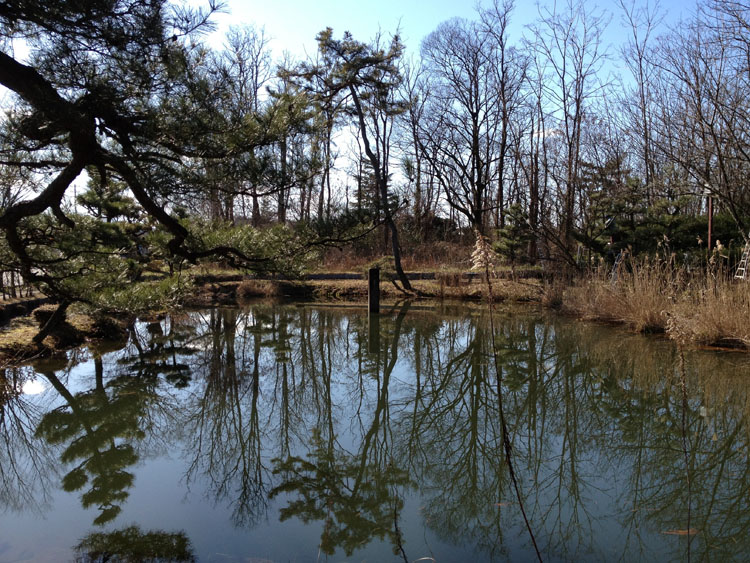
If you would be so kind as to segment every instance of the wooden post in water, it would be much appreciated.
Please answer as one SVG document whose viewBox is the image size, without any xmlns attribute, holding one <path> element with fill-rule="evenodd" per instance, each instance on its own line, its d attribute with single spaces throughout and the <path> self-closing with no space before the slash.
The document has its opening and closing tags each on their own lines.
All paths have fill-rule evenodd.
<svg viewBox="0 0 750 563">
<path fill-rule="evenodd" d="M 380 353 L 380 315 L 376 313 L 368 315 L 368 353 L 374 356 Z"/>
<path fill-rule="evenodd" d="M 379 268 L 370 268 L 368 274 L 368 301 L 369 307 L 368 309 L 369 313 L 379 313 L 380 290 L 379 285 L 380 280 L 379 277 L 380 272 Z"/>
<path fill-rule="evenodd" d="M 380 347 L 380 321 L 379 312 L 380 290 L 379 284 L 380 278 L 380 272 L 379 268 L 371 268 L 368 272 L 368 352 L 371 354 L 378 354 Z"/>
</svg>

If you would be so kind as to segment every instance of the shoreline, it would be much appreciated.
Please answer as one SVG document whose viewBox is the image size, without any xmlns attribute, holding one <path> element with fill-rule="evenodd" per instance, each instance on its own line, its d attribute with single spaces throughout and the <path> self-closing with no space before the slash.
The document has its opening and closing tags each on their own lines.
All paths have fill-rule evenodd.
<svg viewBox="0 0 750 563">
<path fill-rule="evenodd" d="M 556 313 L 582 321 L 621 327 L 630 332 L 659 335 L 696 349 L 742 352 L 750 352 L 750 338 L 713 331 L 719 336 L 711 338 L 690 326 L 698 321 L 687 317 L 686 309 L 676 302 L 672 308 L 661 308 L 629 289 L 625 283 L 618 287 L 595 280 L 577 280 L 569 285 L 547 284 L 538 278 L 524 276 L 516 279 L 492 278 L 493 303 L 533 304 Z M 178 307 L 168 310 L 154 310 L 146 315 L 156 317 L 185 308 L 204 308 L 241 305 L 260 299 L 275 299 L 325 305 L 364 304 L 367 300 L 367 281 L 352 274 L 330 274 L 302 281 L 251 278 L 227 274 L 195 276 L 193 289 L 182 298 Z M 28 300 L 18 300 L 0 305 L 0 319 L 5 319 L 7 324 L 0 331 L 0 363 L 9 368 L 39 358 L 53 357 L 83 344 L 126 338 L 128 325 L 134 319 L 133 315 L 95 315 L 72 311 L 64 324 L 41 345 L 33 344 L 32 339 L 40 327 L 40 321 L 56 306 L 48 299 L 36 297 Z M 408 300 L 427 303 L 486 303 L 486 286 L 479 276 L 422 274 L 411 281 L 416 295 L 405 294 L 388 280 L 381 280 L 380 289 L 384 305 Z M 626 308 L 635 306 L 624 298 L 628 291 L 640 302 L 645 321 Z M 701 312 L 699 307 L 692 307 L 693 316 Z"/>
</svg>

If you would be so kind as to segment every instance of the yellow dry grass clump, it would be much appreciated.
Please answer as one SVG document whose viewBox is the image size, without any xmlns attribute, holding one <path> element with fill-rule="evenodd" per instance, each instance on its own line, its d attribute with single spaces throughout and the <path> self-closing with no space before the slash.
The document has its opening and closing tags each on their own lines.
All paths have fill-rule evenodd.
<svg viewBox="0 0 750 563">
<path fill-rule="evenodd" d="M 609 271 L 595 272 L 566 289 L 562 299 L 562 309 L 583 319 L 625 324 L 636 332 L 665 332 L 675 340 L 709 345 L 750 347 L 750 283 L 743 280 L 735 280 L 725 272 L 708 270 L 691 271 L 676 266 L 669 260 L 630 260 L 614 278 Z"/>
<path fill-rule="evenodd" d="M 688 339 L 701 343 L 732 346 L 737 345 L 750 348 L 750 282 L 743 280 L 734 281 L 722 280 L 703 290 L 676 303 L 673 309 L 678 325 Z"/>
</svg>

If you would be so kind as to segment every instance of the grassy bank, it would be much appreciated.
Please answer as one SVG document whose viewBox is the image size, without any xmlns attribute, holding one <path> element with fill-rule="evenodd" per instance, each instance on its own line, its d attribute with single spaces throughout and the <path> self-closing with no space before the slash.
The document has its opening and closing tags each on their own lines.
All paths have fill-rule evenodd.
<svg viewBox="0 0 750 563">
<path fill-rule="evenodd" d="M 750 282 L 735 280 L 724 272 L 707 270 L 691 271 L 673 266 L 669 261 L 641 261 L 628 262 L 614 280 L 609 269 L 595 271 L 565 284 L 559 281 L 548 283 L 538 279 L 491 279 L 492 295 L 496 302 L 535 302 L 583 320 L 623 325 L 633 332 L 662 333 L 684 344 L 750 350 Z M 294 299 L 327 302 L 364 302 L 367 298 L 367 282 L 364 278 L 295 281 L 248 279 L 232 271 L 207 273 L 187 274 L 181 294 L 169 308 L 234 305 L 260 298 Z M 125 321 L 70 309 L 66 323 L 39 346 L 31 340 L 54 305 L 46 305 L 35 310 L 33 314 L 16 318 L 0 334 L 0 362 L 15 363 L 30 358 L 48 356 L 88 341 L 123 337 Z M 381 281 L 381 297 L 384 302 L 394 302 L 408 297 L 426 300 L 484 301 L 487 295 L 487 284 L 481 277 L 470 278 L 458 271 L 436 271 L 433 279 L 412 280 L 415 294 L 407 295 L 388 280 Z"/>
<path fill-rule="evenodd" d="M 630 261 L 614 280 L 610 271 L 594 272 L 577 280 L 567 287 L 556 289 L 547 301 L 556 301 L 562 311 L 585 320 L 622 324 L 634 331 L 649 333 L 665 333 L 671 338 L 681 342 L 696 345 L 750 349 L 750 281 L 736 280 L 727 272 L 710 268 L 691 271 L 685 268 L 675 267 L 667 261 L 652 260 Z"/>
<path fill-rule="evenodd" d="M 102 340 L 113 340 L 125 338 L 127 333 L 127 320 L 101 315 L 94 315 L 74 310 L 69 312 L 65 321 L 41 343 L 36 343 L 32 340 L 55 309 L 57 305 L 47 304 L 34 309 L 31 314 L 14 318 L 4 330 L 0 331 L 0 363 L 10 365 L 36 358 L 43 358 L 52 356 L 63 351 L 87 342 Z"/>
<path fill-rule="evenodd" d="M 218 271 L 211 273 L 203 271 L 186 274 L 179 290 L 170 285 L 170 306 L 164 309 L 162 305 L 156 307 L 163 312 L 181 307 L 210 307 L 220 305 L 233 306 L 256 298 L 270 298 L 308 300 L 327 302 L 365 302 L 367 298 L 367 281 L 363 278 L 296 281 L 247 279 L 236 271 Z M 0 331 L 0 364 L 14 364 L 34 358 L 48 357 L 86 342 L 124 337 L 127 322 L 122 316 L 114 317 L 93 314 L 86 309 L 73 306 L 69 309 L 66 322 L 40 344 L 34 343 L 33 339 L 55 307 L 52 303 L 35 309 L 30 313 L 15 317 L 6 328 Z M 479 301 L 485 299 L 486 285 L 480 278 L 468 278 L 456 272 L 437 274 L 434 280 L 416 280 L 412 282 L 415 293 L 407 295 L 389 281 L 381 281 L 381 297 L 384 302 L 400 300 L 405 298 L 466 300 Z M 517 280 L 495 279 L 491 281 L 495 301 L 527 302 L 540 300 L 543 294 L 541 282 L 533 279 Z M 136 299 L 140 293 L 153 294 L 154 303 L 164 303 L 158 286 L 167 284 L 154 280 L 135 285 L 127 295 L 117 296 L 117 303 L 124 302 L 134 314 L 144 311 L 145 298 Z M 28 313 L 24 308 L 18 308 L 19 313 Z"/>
<path fill-rule="evenodd" d="M 261 297 L 291 297 L 321 300 L 366 300 L 368 289 L 366 279 L 347 279 L 345 280 L 313 280 L 301 282 L 286 282 L 266 280 L 247 280 L 239 283 L 236 290 L 237 298 L 242 299 Z M 434 280 L 411 280 L 414 293 L 408 294 L 402 291 L 391 282 L 382 281 L 380 285 L 381 299 L 402 299 L 408 297 L 427 299 L 450 299 L 479 301 L 485 299 L 487 290 L 485 282 L 480 279 L 467 280 L 456 276 L 445 279 L 439 276 Z M 492 279 L 493 298 L 497 301 L 514 301 L 519 302 L 540 301 L 543 294 L 541 283 L 537 280 L 520 280 Z"/>
</svg>

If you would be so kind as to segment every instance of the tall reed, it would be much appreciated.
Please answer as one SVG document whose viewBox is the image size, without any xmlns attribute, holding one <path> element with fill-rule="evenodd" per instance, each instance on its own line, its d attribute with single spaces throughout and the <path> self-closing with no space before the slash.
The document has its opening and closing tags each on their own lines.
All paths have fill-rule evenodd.
<svg viewBox="0 0 750 563">
<path fill-rule="evenodd" d="M 561 309 L 585 319 L 625 324 L 636 332 L 666 332 L 673 338 L 677 337 L 698 344 L 739 346 L 750 348 L 750 281 L 735 280 L 718 252 L 704 267 L 692 269 L 678 262 L 674 254 L 667 254 L 654 257 L 625 259 L 618 272 L 602 267 L 590 272 L 565 290 Z"/>
</svg>

